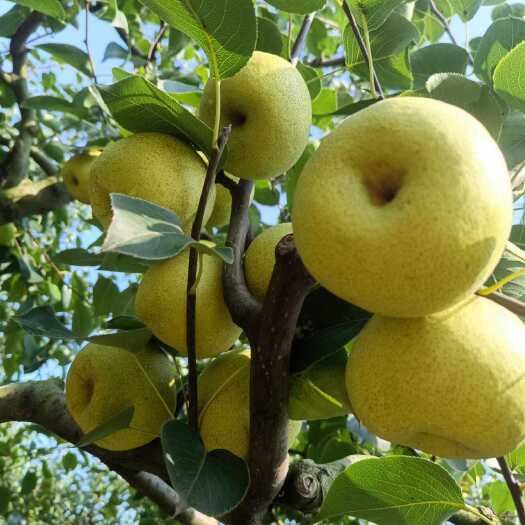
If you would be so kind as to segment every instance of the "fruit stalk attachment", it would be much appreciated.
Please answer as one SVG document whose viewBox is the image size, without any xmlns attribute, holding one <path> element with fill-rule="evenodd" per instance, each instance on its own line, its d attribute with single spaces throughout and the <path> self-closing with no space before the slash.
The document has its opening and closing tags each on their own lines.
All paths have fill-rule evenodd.
<svg viewBox="0 0 525 525">
<path fill-rule="evenodd" d="M 197 382 L 196 351 L 196 291 L 194 287 L 196 282 L 198 266 L 198 251 L 194 248 L 190 248 L 188 271 L 186 317 L 186 330 L 189 376 L 189 425 L 194 430 L 198 429 L 198 405 Z M 196 214 L 191 231 L 191 236 L 195 241 L 200 241 L 206 206 L 210 192 L 213 186 L 231 131 L 231 126 L 226 126 L 222 131 L 214 148 L 208 167 Z"/>
</svg>

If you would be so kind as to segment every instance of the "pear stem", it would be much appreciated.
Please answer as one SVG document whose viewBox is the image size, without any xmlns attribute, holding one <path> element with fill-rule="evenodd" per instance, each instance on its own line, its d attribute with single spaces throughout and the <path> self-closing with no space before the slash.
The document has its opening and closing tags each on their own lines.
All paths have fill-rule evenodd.
<svg viewBox="0 0 525 525">
<path fill-rule="evenodd" d="M 196 348 L 196 309 L 197 291 L 193 289 L 197 279 L 198 261 L 198 251 L 194 248 L 190 248 L 188 271 L 186 317 L 186 337 L 188 360 L 189 382 L 189 425 L 195 432 L 198 428 L 198 404 L 197 381 Z M 213 186 L 227 142 L 231 132 L 231 125 L 223 129 L 213 150 L 208 167 L 195 218 L 192 226 L 191 235 L 194 240 L 200 241 L 205 211 L 210 192 Z"/>
<path fill-rule="evenodd" d="M 517 482 L 504 457 L 496 458 L 501 469 L 502 474 L 508 487 L 515 505 L 520 524 L 525 525 L 525 508 L 519 483 Z"/>
<path fill-rule="evenodd" d="M 380 82 L 374 69 L 372 59 L 369 53 L 367 46 L 354 15 L 346 0 L 342 0 L 342 7 L 348 19 L 351 28 L 367 65 L 370 68 L 372 80 L 371 86 L 373 92 L 375 88 L 376 97 L 382 100 L 385 98 L 384 92 Z"/>
</svg>

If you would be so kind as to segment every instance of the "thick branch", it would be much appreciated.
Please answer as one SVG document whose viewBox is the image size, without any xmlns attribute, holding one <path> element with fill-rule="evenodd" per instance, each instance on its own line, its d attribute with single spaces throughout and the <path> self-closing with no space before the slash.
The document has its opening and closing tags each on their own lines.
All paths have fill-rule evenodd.
<svg viewBox="0 0 525 525">
<path fill-rule="evenodd" d="M 223 274 L 223 286 L 225 300 L 233 320 L 246 334 L 250 341 L 255 341 L 257 336 L 257 319 L 262 307 L 257 299 L 252 295 L 246 283 L 243 264 L 243 256 L 247 237 L 250 226 L 248 213 L 253 185 L 252 181 L 241 179 L 237 184 L 226 177 L 220 177 L 220 183 L 229 186 L 232 198 L 231 216 L 226 245 L 232 248 L 234 260 L 231 265 L 224 265 Z"/>
<path fill-rule="evenodd" d="M 51 380 L 12 384 L 0 387 L 0 423 L 11 421 L 31 422 L 40 425 L 46 430 L 71 443 L 76 444 L 82 435 L 81 431 L 68 413 L 62 383 L 57 380 Z M 120 475 L 141 493 L 149 497 L 163 509 L 173 514 L 177 511 L 178 497 L 165 481 L 168 477 L 166 473 L 159 439 L 147 445 L 130 451 L 114 452 L 90 445 L 84 449 L 97 457 L 111 469 Z M 176 518 L 185 525 L 216 525 L 217 522 L 190 509 Z"/>
<path fill-rule="evenodd" d="M 346 64 L 346 60 L 344 56 L 342 57 L 337 57 L 329 59 L 324 60 L 320 58 L 317 58 L 311 61 L 307 64 L 311 67 L 317 68 L 330 67 L 339 66 L 343 66 Z"/>
<path fill-rule="evenodd" d="M 0 174 L 0 185 L 4 187 L 11 187 L 17 185 L 27 174 L 29 163 L 29 158 L 34 136 L 36 124 L 34 110 L 24 107 L 23 103 L 28 97 L 26 57 L 28 51 L 26 45 L 27 40 L 32 33 L 37 30 L 43 18 L 41 13 L 33 11 L 19 27 L 11 39 L 10 48 L 11 59 L 13 65 L 10 86 L 14 93 L 19 107 L 21 118 L 19 125 L 19 133 L 12 148 L 1 167 Z"/>
<path fill-rule="evenodd" d="M 28 216 L 45 214 L 45 213 L 59 209 L 71 201 L 71 196 L 64 184 L 58 181 L 57 177 L 49 177 L 40 181 L 34 182 L 27 180 L 24 181 L 17 186 L 9 189 L 0 194 L 0 224 L 4 224 L 15 221 Z"/>
<path fill-rule="evenodd" d="M 252 343 L 251 356 L 250 405 L 250 445 L 249 462 L 251 482 L 247 496 L 230 518 L 229 523 L 247 525 L 259 525 L 271 504 L 281 489 L 288 471 L 288 427 L 289 365 L 292 342 L 302 304 L 314 281 L 304 267 L 296 250 L 292 234 L 283 238 L 276 247 L 276 263 L 260 317 L 257 344 Z"/>
</svg>

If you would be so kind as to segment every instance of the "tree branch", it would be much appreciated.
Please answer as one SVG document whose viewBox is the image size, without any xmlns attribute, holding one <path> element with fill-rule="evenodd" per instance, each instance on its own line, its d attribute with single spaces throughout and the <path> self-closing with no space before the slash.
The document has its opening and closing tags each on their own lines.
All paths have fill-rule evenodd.
<svg viewBox="0 0 525 525">
<path fill-rule="evenodd" d="M 250 414 L 250 442 L 249 463 L 251 482 L 247 495 L 241 504 L 230 516 L 229 523 L 243 525 L 259 525 L 271 504 L 281 489 L 288 471 L 288 429 L 289 365 L 291 348 L 297 322 L 304 299 L 313 285 L 314 280 L 305 269 L 296 250 L 292 235 L 287 235 L 276 246 L 276 261 L 268 291 L 260 315 L 258 336 L 255 342 L 251 341 Z"/>
<path fill-rule="evenodd" d="M 119 27 L 114 27 L 123 42 L 125 43 L 128 48 L 131 55 L 146 60 L 147 56 L 140 51 L 136 46 L 132 44 L 129 35 L 123 28 Z"/>
<path fill-rule="evenodd" d="M 29 422 L 37 424 L 62 439 L 74 444 L 81 438 L 82 432 L 68 413 L 62 382 L 55 379 L 49 380 L 10 384 L 0 387 L 0 423 L 11 421 Z M 130 451 L 114 452 L 91 445 L 83 449 L 97 457 L 112 470 L 120 475 L 141 493 L 147 496 L 164 510 L 174 515 L 178 510 L 178 499 L 176 494 L 166 482 L 168 478 L 165 468 L 159 440 L 158 439 L 147 445 Z M 217 525 L 216 521 L 190 509 L 176 517 L 184 525 Z"/>
<path fill-rule="evenodd" d="M 44 154 L 43 151 L 36 146 L 32 146 L 30 151 L 30 155 L 33 160 L 39 165 L 46 175 L 54 175 L 58 173 L 59 169 L 55 162 Z M 7 147 L 11 146 L 11 140 L 4 137 L 0 137 L 0 144 Z"/>
<path fill-rule="evenodd" d="M 52 176 L 42 180 L 34 182 L 29 180 L 25 180 L 17 186 L 0 193 L 0 225 L 19 220 L 25 217 L 35 215 L 41 215 L 58 209 L 64 206 L 72 200 L 72 198 L 65 185 L 61 182 L 59 182 L 57 177 Z"/>
<path fill-rule="evenodd" d="M 43 18 L 42 14 L 36 11 L 32 11 L 12 36 L 10 44 L 10 53 L 13 66 L 11 80 L 9 84 L 15 95 L 21 116 L 19 124 L 19 133 L 15 140 L 13 147 L 0 168 L 0 186 L 6 188 L 15 186 L 27 175 L 30 153 L 34 137 L 36 125 L 34 110 L 23 106 L 24 101 L 28 98 L 28 92 L 26 58 L 28 50 L 26 46 L 27 40 L 32 33 L 37 30 Z"/>
<path fill-rule="evenodd" d="M 372 59 L 369 54 L 367 47 L 355 18 L 346 0 L 343 0 L 342 4 L 343 10 L 348 19 L 351 28 L 367 65 L 371 69 L 373 80 L 373 84 L 377 93 L 378 98 L 383 99 L 385 98 L 383 89 L 375 71 L 373 67 Z"/>
<path fill-rule="evenodd" d="M 219 178 L 219 182 L 230 189 L 232 199 L 231 214 L 226 245 L 232 248 L 234 260 L 231 265 L 224 265 L 222 277 L 225 301 L 233 320 L 245 333 L 250 341 L 256 341 L 258 329 L 257 320 L 262 307 L 258 300 L 252 295 L 246 283 L 243 264 L 243 256 L 247 237 L 250 226 L 248 213 L 253 185 L 252 181 L 242 179 L 237 183 L 224 176 Z"/>
<path fill-rule="evenodd" d="M 150 64 L 154 61 L 161 41 L 165 33 L 168 28 L 167 22 L 162 21 L 160 27 L 160 28 L 151 45 L 146 58 L 147 63 Z"/>
<path fill-rule="evenodd" d="M 307 63 L 310 67 L 319 68 L 327 67 L 342 66 L 346 65 L 346 60 L 344 56 L 342 57 L 337 57 L 325 60 L 320 59 L 322 58 L 317 58 Z"/>
<path fill-rule="evenodd" d="M 514 477 L 504 457 L 499 457 L 497 460 L 506 483 L 511 494 L 515 505 L 520 525 L 525 525 L 525 508 L 522 496 L 521 487 Z"/>
<path fill-rule="evenodd" d="M 304 17 L 303 21 L 296 40 L 293 45 L 291 53 L 290 60 L 293 66 L 296 66 L 301 54 L 303 48 L 306 41 L 306 38 L 313 22 L 316 13 L 310 13 Z"/>
<path fill-rule="evenodd" d="M 194 431 L 198 431 L 198 398 L 196 352 L 196 303 L 197 297 L 195 288 L 197 276 L 198 253 L 196 248 L 191 246 L 189 256 L 187 286 L 186 325 L 186 337 L 188 358 L 189 384 L 189 424 Z M 200 241 L 205 211 L 220 163 L 231 132 L 231 124 L 222 130 L 209 162 L 202 191 L 200 197 L 195 218 L 192 225 L 191 235 L 194 240 Z"/>
</svg>

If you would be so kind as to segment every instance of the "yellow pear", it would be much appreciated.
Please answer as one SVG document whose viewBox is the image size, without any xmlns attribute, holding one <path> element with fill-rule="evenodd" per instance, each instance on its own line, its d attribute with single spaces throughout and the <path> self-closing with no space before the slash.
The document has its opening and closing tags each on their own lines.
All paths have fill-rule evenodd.
<svg viewBox="0 0 525 525">
<path fill-rule="evenodd" d="M 12 223 L 8 223 L 0 225 L 0 246 L 10 246 L 14 239 L 17 231 L 15 225 Z"/>
<path fill-rule="evenodd" d="M 176 399 L 176 378 L 174 366 L 161 351 L 148 346 L 141 350 L 132 352 L 121 348 L 92 344 L 88 344 L 76 356 L 68 372 L 66 384 L 66 399 L 69 412 L 84 433 L 89 432 L 110 420 L 130 406 L 134 406 L 134 413 L 129 428 L 117 431 L 95 443 L 99 446 L 109 450 L 126 450 L 136 448 L 146 444 L 159 436 L 162 424 L 171 417 L 169 412 L 174 410 Z"/>
<path fill-rule="evenodd" d="M 187 355 L 186 334 L 186 296 L 189 251 L 184 252 L 173 258 L 153 265 L 144 275 L 138 289 L 135 301 L 135 309 L 137 314 L 158 339 L 173 347 L 182 355 Z M 229 349 L 240 336 L 241 330 L 232 320 L 228 309 L 224 301 L 222 283 L 222 274 L 223 262 L 216 257 L 208 255 L 202 255 L 202 271 L 197 289 L 196 318 L 196 350 L 198 358 L 212 357 Z"/>
<path fill-rule="evenodd" d="M 244 459 L 248 459 L 249 443 L 250 415 L 249 411 L 250 365 L 250 352 L 247 348 L 226 353 L 215 359 L 205 368 L 198 378 L 198 396 L 200 433 L 207 450 L 225 449 Z M 289 429 L 289 443 L 293 442 L 301 427 L 301 422 L 290 422 Z"/>
<path fill-rule="evenodd" d="M 278 56 L 256 50 L 245 67 L 232 77 L 226 79 L 221 82 L 221 126 L 232 124 L 231 136 L 228 144 L 229 152 L 226 162 L 226 169 L 235 176 L 245 179 L 267 179 L 283 173 L 293 166 L 302 154 L 307 143 L 311 121 L 311 101 L 308 89 L 301 75 L 289 62 Z M 199 112 L 199 117 L 209 125 L 213 126 L 215 115 L 215 80 L 210 80 L 204 89 Z"/>
<path fill-rule="evenodd" d="M 96 158 L 102 153 L 102 149 L 92 148 L 82 153 L 75 155 L 68 160 L 63 166 L 61 172 L 64 182 L 68 190 L 75 199 L 86 204 L 90 204 L 90 172 L 91 166 Z"/>
<path fill-rule="evenodd" d="M 263 301 L 269 286 L 275 262 L 275 250 L 278 243 L 282 238 L 292 232 L 292 223 L 282 223 L 267 229 L 257 236 L 250 245 L 246 252 L 244 264 L 245 275 L 248 287 L 253 295 L 261 301 Z"/>
<path fill-rule="evenodd" d="M 333 132 L 323 140 L 299 177 L 295 194 L 292 220 L 295 240 L 300 255 L 310 273 L 326 288 L 341 298 L 373 312 L 400 317 L 417 317 L 441 311 L 469 297 L 489 276 L 500 258 L 510 231 L 512 215 L 512 194 L 506 163 L 498 147 L 486 129 L 473 117 L 458 107 L 427 98 L 399 97 L 376 103 L 348 118 Z"/>
<path fill-rule="evenodd" d="M 187 144 L 172 136 L 160 133 L 148 132 L 130 136 L 108 145 L 98 159 L 93 163 L 91 173 L 91 202 L 93 213 L 105 229 L 109 226 L 112 216 L 110 193 L 121 193 L 149 201 L 175 212 L 187 230 L 191 229 L 191 224 L 196 212 L 204 181 L 206 168 L 200 157 Z M 205 215 L 205 222 L 212 212 L 215 196 L 215 188 L 212 188 Z"/>
<path fill-rule="evenodd" d="M 350 354 L 346 370 L 347 390 L 354 414 L 370 431 L 387 440 L 439 456 L 453 458 L 482 458 L 502 456 L 519 446 L 525 436 L 525 327 L 518 317 L 489 299 L 474 296 L 464 303 L 429 317 L 409 319 L 374 316 L 359 336 Z"/>
</svg>

